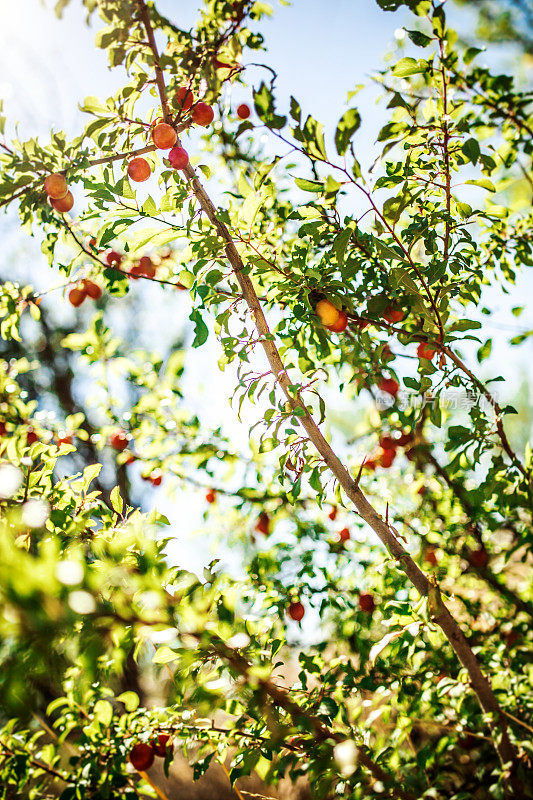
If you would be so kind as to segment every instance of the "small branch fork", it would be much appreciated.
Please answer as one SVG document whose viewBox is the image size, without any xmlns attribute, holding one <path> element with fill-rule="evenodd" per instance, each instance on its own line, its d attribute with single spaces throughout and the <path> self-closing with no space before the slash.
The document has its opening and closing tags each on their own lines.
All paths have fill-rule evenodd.
<svg viewBox="0 0 533 800">
<path fill-rule="evenodd" d="M 369 502 L 320 431 L 299 393 L 295 392 L 272 336 L 255 289 L 227 227 L 218 217 L 216 208 L 203 187 L 190 162 L 183 171 L 201 207 L 218 234 L 225 247 L 225 251 L 261 339 L 261 344 L 274 375 L 293 410 L 298 410 L 300 422 L 311 441 L 361 516 L 377 535 L 421 595 L 428 596 L 430 585 L 428 579 L 394 535 L 389 525 Z M 434 621 L 440 626 L 469 675 L 471 685 L 484 711 L 492 716 L 492 730 L 496 749 L 503 764 L 511 767 L 510 780 L 515 798 L 525 798 L 524 793 L 515 773 L 517 762 L 517 752 L 509 737 L 507 722 L 492 688 L 466 638 L 445 604 Z M 165 119 L 170 119 L 164 81 L 159 62 L 159 56 L 145 0 L 138 0 L 142 20 L 152 47 L 161 106 Z M 268 693 L 275 703 L 279 700 L 287 701 L 287 697 L 278 698 L 276 694 L 279 690 L 269 684 Z M 301 713 L 297 705 L 292 711 Z M 378 767 L 372 762 L 372 768 Z"/>
<path fill-rule="evenodd" d="M 252 683 L 257 683 L 258 687 L 270 698 L 274 705 L 284 709 L 293 720 L 304 719 L 310 724 L 316 738 L 321 741 L 328 740 L 338 743 L 345 741 L 348 737 L 344 733 L 333 731 L 319 718 L 304 710 L 290 697 L 285 689 L 281 688 L 267 678 L 258 678 L 250 674 L 250 665 L 242 655 L 227 645 L 221 640 L 214 641 L 213 647 L 217 654 L 230 664 L 237 673 Z M 386 772 L 377 764 L 370 757 L 364 748 L 358 747 L 358 762 L 369 771 L 375 780 L 381 782 L 389 791 L 392 797 L 402 800 L 415 800 L 414 795 L 400 786 L 395 776 Z"/>
</svg>

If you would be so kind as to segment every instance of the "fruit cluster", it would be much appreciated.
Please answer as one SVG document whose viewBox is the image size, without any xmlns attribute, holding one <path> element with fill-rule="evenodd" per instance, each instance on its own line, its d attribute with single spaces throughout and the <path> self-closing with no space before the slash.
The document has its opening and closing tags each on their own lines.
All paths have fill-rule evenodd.
<svg viewBox="0 0 533 800">
<path fill-rule="evenodd" d="M 95 282 L 89 279 L 84 279 L 79 281 L 69 290 L 68 297 L 70 303 L 75 307 L 79 307 L 87 297 L 96 300 L 100 299 L 102 295 L 102 288 Z"/>
<path fill-rule="evenodd" d="M 409 446 L 413 440 L 413 434 L 408 432 L 403 432 L 398 436 L 394 436 L 387 434 L 381 434 L 377 449 L 370 459 L 365 460 L 365 467 L 373 471 L 377 467 L 389 468 L 394 461 L 397 454 L 397 449 Z"/>
<path fill-rule="evenodd" d="M 63 213 L 70 211 L 74 204 L 74 198 L 68 187 L 65 177 L 60 173 L 51 173 L 45 178 L 44 185 L 44 189 L 48 197 L 51 206 L 57 211 Z"/>
<path fill-rule="evenodd" d="M 173 168 L 179 170 L 185 170 L 189 163 L 189 157 L 187 151 L 177 143 L 178 137 L 174 126 L 158 118 L 151 127 L 151 138 L 156 148 L 160 150 L 169 150 L 168 160 Z M 202 101 L 196 102 L 192 91 L 186 87 L 180 87 L 177 91 L 174 98 L 174 104 L 179 110 L 178 118 L 189 114 L 193 123 L 205 127 L 212 123 L 214 118 L 214 112 L 212 107 Z M 149 162 L 144 157 L 135 157 L 129 162 L 127 170 L 129 178 L 135 182 L 143 182 L 151 176 L 151 168 Z"/>
<path fill-rule="evenodd" d="M 151 743 L 140 742 L 136 743 L 131 749 L 129 753 L 129 758 L 130 762 L 135 769 L 140 772 L 144 772 L 152 766 L 156 756 L 163 758 L 171 756 L 173 751 L 171 735 L 167 733 L 160 733 Z"/>
</svg>

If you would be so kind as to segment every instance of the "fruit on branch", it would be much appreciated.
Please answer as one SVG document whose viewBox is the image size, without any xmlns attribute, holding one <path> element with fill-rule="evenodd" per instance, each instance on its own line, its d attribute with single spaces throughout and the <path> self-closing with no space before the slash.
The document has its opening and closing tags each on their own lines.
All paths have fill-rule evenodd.
<svg viewBox="0 0 533 800">
<path fill-rule="evenodd" d="M 88 279 L 84 279 L 82 282 L 82 286 L 87 296 L 88 296 L 92 299 L 97 300 L 101 298 L 103 293 L 102 288 L 96 283 Z"/>
<path fill-rule="evenodd" d="M 0 437 L 2 437 L 6 436 L 7 432 L 7 428 L 5 423 L 4 421 L 0 421 Z"/>
<path fill-rule="evenodd" d="M 379 445 L 383 450 L 394 449 L 398 446 L 398 440 L 388 434 L 380 435 Z"/>
<path fill-rule="evenodd" d="M 377 459 L 380 466 L 384 468 L 389 468 L 393 463 L 396 456 L 396 449 L 392 448 L 393 449 L 381 449 L 378 453 Z"/>
<path fill-rule="evenodd" d="M 400 436 L 395 440 L 398 447 L 405 447 L 413 441 L 414 437 L 414 433 L 410 431 L 406 432 L 402 432 Z"/>
<path fill-rule="evenodd" d="M 112 250 L 106 254 L 106 263 L 110 266 L 115 266 L 120 267 L 124 256 L 116 251 Z"/>
<path fill-rule="evenodd" d="M 156 268 L 149 256 L 142 256 L 137 263 L 133 266 L 129 272 L 130 277 L 136 279 L 140 277 L 154 278 L 156 273 Z"/>
<path fill-rule="evenodd" d="M 397 381 L 393 378 L 382 378 L 378 384 L 378 388 L 382 391 L 389 394 L 394 397 L 396 397 L 398 393 L 399 389 L 399 385 Z"/>
<path fill-rule="evenodd" d="M 73 436 L 65 432 L 62 432 L 57 436 L 56 443 L 58 447 L 64 444 L 69 445 L 73 443 Z"/>
<path fill-rule="evenodd" d="M 346 313 L 341 310 L 338 317 L 337 321 L 331 325 L 326 325 L 327 329 L 333 332 L 339 333 L 343 332 L 346 328 L 348 324 L 348 318 Z"/>
<path fill-rule="evenodd" d="M 350 538 L 350 532 L 349 528 L 345 527 L 338 532 L 338 538 L 340 542 L 345 542 L 349 540 Z"/>
<path fill-rule="evenodd" d="M 70 289 L 68 295 L 68 299 L 72 306 L 77 307 L 81 306 L 85 299 L 87 295 L 83 284 L 79 284 Z"/>
<path fill-rule="evenodd" d="M 206 493 L 205 498 L 207 503 L 211 504 L 215 503 L 216 499 L 216 493 L 213 489 L 209 489 Z"/>
<path fill-rule="evenodd" d="M 172 752 L 172 744 L 171 735 L 167 733 L 159 733 L 157 738 L 152 741 L 151 746 L 156 756 L 165 757 Z"/>
<path fill-rule="evenodd" d="M 305 614 L 305 609 L 302 603 L 298 601 L 290 603 L 288 607 L 288 614 L 291 619 L 298 622 L 301 621 Z"/>
<path fill-rule="evenodd" d="M 63 213 L 67 212 L 71 210 L 74 204 L 74 199 L 72 193 L 68 190 L 66 194 L 63 198 L 58 199 L 54 199 L 50 198 L 50 204 L 57 212 Z"/>
<path fill-rule="evenodd" d="M 162 482 L 163 478 L 163 472 L 159 469 L 154 469 L 150 474 L 142 476 L 143 480 L 149 481 L 153 486 L 160 486 Z"/>
<path fill-rule="evenodd" d="M 256 522 L 255 529 L 256 531 L 265 535 L 266 537 L 270 532 L 270 519 L 267 513 L 263 511 L 259 515 Z"/>
<path fill-rule="evenodd" d="M 151 473 L 150 478 L 150 482 L 151 482 L 153 486 L 160 486 L 162 482 L 163 478 L 163 474 L 161 470 L 160 469 L 156 469 Z"/>
<path fill-rule="evenodd" d="M 138 265 L 142 272 L 146 277 L 154 277 L 156 272 L 156 268 L 152 260 L 149 256 L 142 256 L 139 260 Z"/>
<path fill-rule="evenodd" d="M 371 615 L 375 609 L 375 601 L 373 595 L 364 592 L 359 595 L 358 603 L 360 610 Z"/>
<path fill-rule="evenodd" d="M 164 122 L 160 122 L 155 125 L 152 130 L 152 139 L 156 148 L 166 150 L 172 148 L 176 142 L 177 138 L 177 134 L 172 126 Z"/>
<path fill-rule="evenodd" d="M 68 190 L 68 186 L 65 177 L 59 173 L 51 173 L 45 178 L 44 187 L 46 194 L 53 200 L 60 200 L 66 197 Z"/>
<path fill-rule="evenodd" d="M 186 87 L 180 87 L 176 92 L 174 105 L 183 111 L 188 111 L 192 106 L 194 102 L 194 95 L 192 91 Z"/>
<path fill-rule="evenodd" d="M 127 432 L 121 428 L 117 428 L 111 435 L 109 440 L 110 444 L 116 451 L 121 452 L 125 450 L 128 444 L 130 438 Z"/>
<path fill-rule="evenodd" d="M 27 445 L 31 445 L 39 441 L 39 437 L 38 435 L 31 426 L 27 429 L 26 438 Z"/>
<path fill-rule="evenodd" d="M 425 358 L 423 359 L 431 360 L 435 354 L 436 350 L 426 343 L 421 341 L 417 348 L 417 354 L 420 359 Z"/>
<path fill-rule="evenodd" d="M 129 755 L 129 759 L 134 768 L 138 771 L 145 771 L 151 767 L 154 761 L 155 756 L 153 748 L 149 744 L 140 742 L 134 745 L 130 751 Z"/>
<path fill-rule="evenodd" d="M 331 326 L 338 322 L 341 313 L 332 302 L 326 299 L 322 299 L 317 304 L 315 308 L 315 312 L 320 318 L 323 325 L 327 327 Z"/>
<path fill-rule="evenodd" d="M 338 513 L 338 511 L 337 507 L 333 505 L 328 515 L 329 519 L 333 522 L 336 518 Z"/>
<path fill-rule="evenodd" d="M 172 166 L 176 169 L 183 170 L 188 165 L 189 161 L 189 157 L 187 151 L 182 147 L 175 146 L 171 149 L 169 153 L 168 158 Z"/>
<path fill-rule="evenodd" d="M 435 549 L 431 547 L 427 547 L 424 553 L 424 561 L 433 566 L 437 565 L 438 561 Z"/>
<path fill-rule="evenodd" d="M 243 103 L 237 107 L 237 115 L 240 119 L 245 120 L 249 118 L 251 113 L 250 107 L 247 104 Z"/>
<path fill-rule="evenodd" d="M 192 112 L 192 118 L 195 123 L 202 126 L 207 126 L 213 121 L 214 117 L 214 112 L 212 107 L 207 104 L 203 102 L 197 103 Z"/>
<path fill-rule="evenodd" d="M 151 174 L 151 169 L 147 160 L 141 157 L 136 157 L 130 161 L 127 168 L 127 172 L 130 179 L 135 182 L 142 182 L 148 179 Z"/>
<path fill-rule="evenodd" d="M 469 557 L 470 562 L 477 568 L 483 568 L 487 565 L 488 561 L 488 554 L 486 550 L 482 547 L 477 549 L 470 552 Z"/>
<path fill-rule="evenodd" d="M 389 304 L 385 309 L 383 313 L 383 318 L 388 322 L 392 324 L 402 321 L 404 319 L 405 315 L 403 310 L 398 308 L 391 304 Z"/>
<path fill-rule="evenodd" d="M 126 457 L 123 463 L 124 465 L 128 466 L 134 463 L 137 459 L 137 458 L 133 452 L 127 450 L 123 452 Z"/>
</svg>

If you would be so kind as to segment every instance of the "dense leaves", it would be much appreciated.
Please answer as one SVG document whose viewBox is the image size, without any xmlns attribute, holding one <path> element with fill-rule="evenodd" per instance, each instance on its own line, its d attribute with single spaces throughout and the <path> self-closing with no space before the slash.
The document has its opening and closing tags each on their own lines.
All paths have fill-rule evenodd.
<svg viewBox="0 0 533 800">
<path fill-rule="evenodd" d="M 314 797 L 530 797 L 533 711 L 530 682 L 532 460 L 529 412 L 519 398 L 514 408 L 497 388 L 507 365 L 492 363 L 487 286 L 499 286 L 501 297 L 533 261 L 530 163 L 532 150 L 531 95 L 507 76 L 477 65 L 478 48 L 461 48 L 441 6 L 424 0 L 377 0 L 383 11 L 409 11 L 408 43 L 376 77 L 386 97 L 388 120 L 377 136 L 382 154 L 373 166 L 356 158 L 361 115 L 351 102 L 330 131 L 292 96 L 286 109 L 276 97 L 275 79 L 251 87 L 247 68 L 264 46 L 260 21 L 272 11 L 265 2 L 209 0 L 192 30 L 183 30 L 141 0 L 85 2 L 102 17 L 96 43 L 127 76 L 114 97 L 84 99 L 87 125 L 74 141 L 54 132 L 47 144 L 21 138 L 0 151 L 0 203 L 18 208 L 22 227 L 41 236 L 43 253 L 65 290 L 81 289 L 87 314 L 64 328 L 51 320 L 45 292 L 10 281 L 2 285 L 0 373 L 0 779 L 3 796 L 89 798 L 154 796 L 160 771 L 147 775 L 131 748 L 155 749 L 168 776 L 177 745 L 200 776 L 218 760 L 236 783 L 254 770 L 268 786 L 304 777 Z M 220 366 L 232 375 L 234 417 L 251 420 L 249 449 L 228 441 L 221 427 L 210 430 L 186 399 L 186 366 L 196 351 L 217 338 Z M 153 506 L 147 489 L 162 483 L 205 494 L 206 510 L 199 548 L 215 537 L 221 554 L 198 577 L 167 556 L 170 523 Z M 193 334 L 159 354 L 143 347 L 134 328 L 135 304 L 151 284 L 169 304 L 186 303 Z M 151 139 L 152 124 L 164 116 L 196 165 L 177 170 Z M 77 192 L 73 212 L 63 214 L 49 204 L 42 182 L 49 172 L 61 172 Z M 312 418 L 324 426 L 354 480 L 348 492 L 334 454 L 325 457 Z M 248 92 L 256 114 L 242 122 L 228 107 L 228 85 Z M 153 174 L 147 190 L 128 179 L 127 162 L 141 151 Z M 205 128 L 183 100 L 187 92 L 215 109 L 215 121 Z M 459 627 L 446 634 L 447 608 Z M 525 329 L 508 344 L 517 346 L 531 334 Z"/>
</svg>

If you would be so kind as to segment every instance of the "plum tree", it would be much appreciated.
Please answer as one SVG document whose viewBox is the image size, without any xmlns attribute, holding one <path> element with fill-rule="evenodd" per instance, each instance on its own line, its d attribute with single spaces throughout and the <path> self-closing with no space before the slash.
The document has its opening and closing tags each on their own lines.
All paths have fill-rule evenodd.
<svg viewBox="0 0 533 800">
<path fill-rule="evenodd" d="M 500 56 L 464 44 L 448 23 L 445 4 L 423 0 L 377 0 L 384 19 L 400 29 L 376 78 L 384 98 L 376 146 L 368 159 L 368 119 L 354 92 L 332 120 L 316 118 L 316 102 L 277 92 L 288 81 L 269 64 L 267 2 L 208 0 L 195 23 L 146 0 L 84 2 L 116 77 L 111 97 L 84 99 L 85 128 L 38 139 L 8 118 L 0 117 L 0 205 L 39 241 L 44 265 L 6 258 L 0 310 L 0 784 L 9 797 L 122 798 L 182 796 L 182 754 L 197 779 L 220 762 L 226 791 L 247 797 L 241 782 L 255 770 L 261 797 L 362 798 L 529 798 L 532 712 L 527 661 L 533 603 L 531 568 L 532 465 L 526 392 L 512 399 L 513 358 L 500 358 L 531 339 L 512 296 L 532 260 L 529 168 L 533 127 L 523 69 L 499 75 Z M 63 313 L 62 292 L 75 307 L 89 298 L 83 314 Z M 358 46 L 353 10 L 346 3 L 341 13 Z M 494 307 L 509 311 L 509 325 L 494 323 Z M 212 362 L 226 372 L 223 381 L 212 379 Z M 337 105 L 333 73 L 328 109 Z"/>
</svg>

